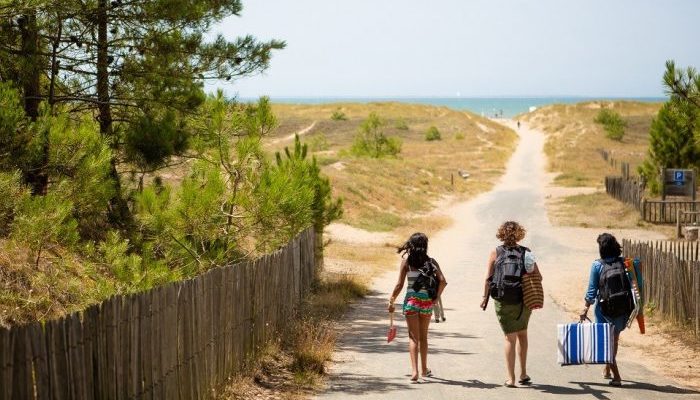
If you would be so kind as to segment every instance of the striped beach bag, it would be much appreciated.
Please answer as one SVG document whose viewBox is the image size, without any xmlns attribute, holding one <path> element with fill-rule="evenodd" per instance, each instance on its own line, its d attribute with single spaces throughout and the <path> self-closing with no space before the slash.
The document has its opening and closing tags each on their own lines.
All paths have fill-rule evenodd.
<svg viewBox="0 0 700 400">
<path fill-rule="evenodd" d="M 527 273 L 523 275 L 521 283 L 523 291 L 523 299 L 525 307 L 531 310 L 539 309 L 543 307 L 544 297 L 541 274 Z"/>
<path fill-rule="evenodd" d="M 558 333 L 557 337 L 558 353 L 558 364 L 563 365 L 596 364 L 608 364 L 614 362 L 614 355 L 613 351 L 614 341 L 613 325 L 606 323 L 570 323 L 570 324 L 557 324 Z"/>
</svg>

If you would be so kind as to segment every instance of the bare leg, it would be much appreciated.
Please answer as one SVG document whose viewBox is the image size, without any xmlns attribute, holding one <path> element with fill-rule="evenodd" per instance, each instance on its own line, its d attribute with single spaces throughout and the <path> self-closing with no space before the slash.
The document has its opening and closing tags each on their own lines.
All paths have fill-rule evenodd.
<svg viewBox="0 0 700 400">
<path fill-rule="evenodd" d="M 415 315 L 412 316 L 407 316 L 406 320 L 409 333 L 409 350 L 411 366 L 412 371 L 411 380 L 418 380 L 418 351 L 420 336 L 419 316 Z"/>
<path fill-rule="evenodd" d="M 515 384 L 515 372 L 514 374 L 516 351 L 516 347 L 517 333 L 511 333 L 505 335 L 505 354 L 508 379 L 507 383 L 511 384 Z"/>
<path fill-rule="evenodd" d="M 614 363 L 609 365 L 613 375 L 613 381 L 621 381 L 621 378 L 617 364 L 617 356 L 618 348 L 619 336 L 620 334 L 616 332 L 614 336 L 615 341 L 614 342 L 614 351 L 615 361 Z"/>
<path fill-rule="evenodd" d="M 428 371 L 427 365 L 428 345 L 428 328 L 431 320 L 431 316 L 427 316 L 422 316 L 418 319 L 420 319 L 420 355 L 421 359 L 422 375 L 425 376 Z"/>
<path fill-rule="evenodd" d="M 521 369 L 520 378 L 521 380 L 528 377 L 526 367 L 527 361 L 528 341 L 527 330 L 521 330 L 523 331 L 516 332 L 518 341 L 518 353 L 520 364 L 520 371 Z"/>
</svg>

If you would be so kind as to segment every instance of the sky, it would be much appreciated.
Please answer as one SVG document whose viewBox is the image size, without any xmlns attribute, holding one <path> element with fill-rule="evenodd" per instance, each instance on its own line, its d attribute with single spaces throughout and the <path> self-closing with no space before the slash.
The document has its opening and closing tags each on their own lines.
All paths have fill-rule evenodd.
<svg viewBox="0 0 700 400">
<path fill-rule="evenodd" d="M 206 88 L 222 87 L 227 95 L 248 98 L 264 95 L 274 97 L 407 97 L 590 96 L 655 97 L 664 95 L 661 79 L 667 59 L 674 59 L 679 66 L 700 66 L 700 0 L 432 0 L 244 0 L 241 17 L 229 17 L 213 28 L 211 34 L 222 33 L 227 39 L 250 33 L 261 40 L 278 39 L 287 41 L 287 47 L 274 53 L 269 69 L 263 73 L 233 82 L 219 82 Z"/>
</svg>

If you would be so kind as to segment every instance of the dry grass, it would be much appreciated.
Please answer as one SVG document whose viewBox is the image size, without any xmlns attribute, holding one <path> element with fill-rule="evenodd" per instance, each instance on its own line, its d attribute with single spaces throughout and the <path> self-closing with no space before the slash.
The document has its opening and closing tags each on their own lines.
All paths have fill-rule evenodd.
<svg viewBox="0 0 700 400">
<path fill-rule="evenodd" d="M 0 326 L 9 326 L 38 320 L 42 321 L 57 318 L 82 309 L 107 297 L 113 293 L 114 288 L 110 286 L 110 275 L 104 272 L 97 273 L 94 265 L 87 260 L 79 258 L 71 252 L 60 248 L 54 248 L 51 253 L 42 258 L 38 266 L 29 256 L 26 247 L 7 239 L 0 239 Z"/>
<path fill-rule="evenodd" d="M 635 169 L 646 157 L 648 145 L 648 133 L 651 122 L 660 108 L 661 103 L 645 103 L 621 101 L 609 102 L 598 101 L 574 104 L 545 106 L 533 112 L 520 115 L 520 119 L 529 123 L 532 127 L 542 130 L 547 136 L 545 151 L 548 157 L 548 170 L 559 173 L 554 182 L 561 186 L 603 186 L 603 176 L 618 172 L 604 162 L 598 152 L 598 148 L 610 151 L 615 159 L 631 163 L 631 168 Z M 607 138 L 602 126 L 593 121 L 602 107 L 616 111 L 628 122 L 626 133 L 622 141 L 615 141 Z"/>
<path fill-rule="evenodd" d="M 278 150 L 291 143 L 288 136 L 314 125 L 301 139 L 311 144 L 311 149 L 323 167 L 323 172 L 330 177 L 335 195 L 345 198 L 345 214 L 341 222 L 370 231 L 390 231 L 412 224 L 414 215 L 428 212 L 446 195 L 454 194 L 462 198 L 488 190 L 496 177 L 503 173 L 506 162 L 515 146 L 516 135 L 510 130 L 479 116 L 442 107 L 393 103 L 343 104 L 322 105 L 274 105 L 273 109 L 281 124 L 266 143 L 269 150 Z M 400 137 L 403 142 L 402 151 L 398 158 L 369 159 L 350 156 L 348 151 L 360 124 L 371 112 L 375 112 L 386 121 L 385 134 Z M 443 140 L 429 142 L 425 140 L 425 130 L 434 125 L 441 131 Z M 339 109 L 347 116 L 346 120 L 331 120 L 332 113 Z M 471 177 L 465 181 L 456 174 L 459 169 L 470 171 Z M 453 173 L 455 185 L 450 184 Z"/>
<path fill-rule="evenodd" d="M 263 349 L 251 363 L 248 370 L 235 377 L 214 395 L 218 400 L 259 399 L 277 399 L 294 400 L 306 398 L 316 390 L 324 380 L 327 363 L 331 360 L 335 346 L 337 332 L 334 325 L 342 316 L 352 302 L 366 295 L 368 288 L 366 282 L 356 276 L 347 274 L 327 274 L 315 288 L 298 313 L 298 318 L 292 321 L 287 328 L 280 336 L 281 340 L 271 343 Z"/>
</svg>

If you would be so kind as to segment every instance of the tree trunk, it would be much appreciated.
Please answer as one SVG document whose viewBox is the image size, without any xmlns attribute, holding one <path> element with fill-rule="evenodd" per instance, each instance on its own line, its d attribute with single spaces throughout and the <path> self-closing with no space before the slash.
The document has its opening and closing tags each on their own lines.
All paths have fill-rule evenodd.
<svg viewBox="0 0 700 400">
<path fill-rule="evenodd" d="M 110 176 L 115 184 L 115 195 L 110 201 L 110 222 L 122 226 L 127 225 L 130 221 L 130 212 L 127 204 L 123 197 L 119 174 L 117 168 L 117 160 L 119 145 L 117 138 L 113 138 L 113 122 L 111 110 L 109 87 L 109 65 L 108 11 L 110 2 L 106 0 L 98 0 L 97 23 L 97 62 L 96 66 L 97 78 L 96 86 L 98 102 L 98 120 L 102 136 L 109 139 L 112 150 L 112 154 Z"/>
<path fill-rule="evenodd" d="M 36 121 L 39 115 L 40 93 L 40 79 L 42 67 L 41 59 L 39 55 L 39 39 L 36 12 L 31 12 L 22 16 L 25 21 L 25 24 L 21 32 L 22 54 L 25 61 L 21 68 L 22 84 L 24 95 L 24 109 L 26 114 L 32 121 Z M 48 137 L 45 135 L 42 146 L 42 154 L 40 155 L 38 164 L 29 167 L 24 173 L 24 180 L 30 187 L 33 195 L 45 195 L 47 191 L 48 181 L 48 175 L 46 169 L 48 162 Z"/>
</svg>

